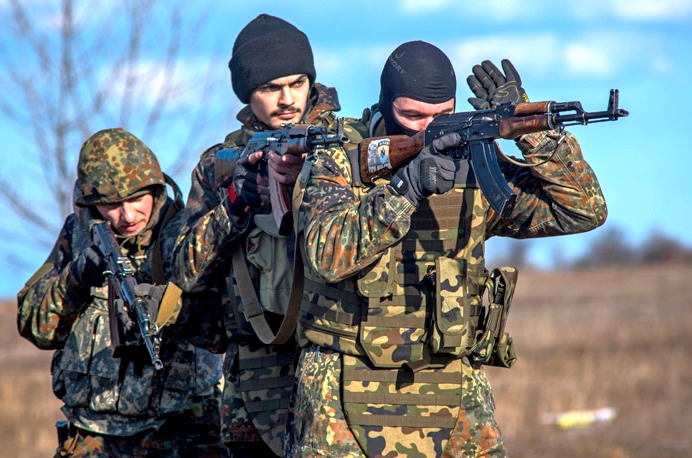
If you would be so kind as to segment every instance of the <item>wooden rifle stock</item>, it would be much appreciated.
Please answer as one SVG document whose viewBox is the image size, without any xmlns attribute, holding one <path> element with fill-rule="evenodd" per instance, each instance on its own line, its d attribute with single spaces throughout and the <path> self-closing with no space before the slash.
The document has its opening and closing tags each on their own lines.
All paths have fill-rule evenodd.
<svg viewBox="0 0 692 458">
<path fill-rule="evenodd" d="M 360 180 L 364 183 L 370 183 L 375 178 L 387 175 L 391 173 L 407 163 L 417 155 L 425 145 L 425 136 L 424 132 L 420 132 L 413 136 L 398 135 L 370 138 L 362 141 L 358 146 Z"/>
</svg>

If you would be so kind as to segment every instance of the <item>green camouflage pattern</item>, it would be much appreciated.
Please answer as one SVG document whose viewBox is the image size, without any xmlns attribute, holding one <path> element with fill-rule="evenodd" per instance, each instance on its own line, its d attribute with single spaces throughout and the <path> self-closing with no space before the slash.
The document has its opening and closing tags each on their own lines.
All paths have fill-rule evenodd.
<svg viewBox="0 0 692 458">
<path fill-rule="evenodd" d="M 153 185 L 165 186 L 164 176 L 157 159 L 153 152 L 139 139 L 129 132 L 121 128 L 112 128 L 99 131 L 87 139 L 81 147 L 77 171 L 77 183 L 75 189 L 75 203 L 81 206 L 114 203 L 133 196 L 136 192 Z"/>
<path fill-rule="evenodd" d="M 350 356 L 314 345 L 310 345 L 301 352 L 297 372 L 297 386 L 294 395 L 295 407 L 293 411 L 285 449 L 285 457 L 377 457 L 394 456 L 505 457 L 506 451 L 499 428 L 494 418 L 495 407 L 490 385 L 483 370 L 471 368 L 466 361 L 457 359 L 441 370 L 423 370 L 417 378 L 427 382 L 396 387 L 397 377 L 408 381 L 411 376 L 405 369 L 382 369 L 381 382 L 372 382 L 365 362 L 360 358 Z M 387 402 L 391 396 L 398 393 L 408 394 L 418 402 L 398 405 Z M 377 420 L 381 423 L 407 423 L 407 427 L 368 425 L 367 417 L 374 415 L 384 416 L 387 420 Z M 446 428 L 416 425 L 438 416 L 445 419 Z M 456 379 L 456 383 L 439 384 L 444 378 Z M 349 387 L 347 394 L 342 394 L 341 387 Z M 347 371 L 356 372 L 348 380 Z M 447 401 L 449 405 L 437 405 Z"/>
<path fill-rule="evenodd" d="M 215 155 L 220 149 L 235 148 L 242 150 L 255 132 L 268 130 L 267 126 L 260 122 L 246 105 L 237 116 L 243 127 L 227 135 L 224 142 L 204 151 L 192 175 L 183 225 L 175 249 L 178 284 L 186 291 L 196 293 L 212 290 L 220 292 L 218 300 L 198 306 L 219 309 L 219 313 L 202 311 L 203 316 L 222 316 L 221 322 L 214 319 L 199 323 L 199 335 L 205 338 L 195 341 L 216 351 L 225 351 L 224 368 L 225 380 L 222 413 L 222 436 L 231 451 L 249 450 L 250 444 L 263 440 L 277 455 L 281 455 L 290 393 L 288 382 L 293 380 L 293 366 L 297 349 L 295 344 L 279 347 L 262 345 L 242 313 L 242 305 L 232 267 L 232 252 L 242 243 L 246 251 L 248 270 L 260 300 L 267 312 L 277 312 L 282 306 L 276 303 L 276 288 L 285 291 L 285 303 L 290 290 L 283 287 L 280 279 L 266 278 L 271 274 L 263 258 L 256 254 L 268 251 L 256 245 L 271 243 L 272 233 L 258 226 L 255 215 L 246 223 L 229 215 L 223 202 L 227 197 L 227 187 L 219 184 L 229 180 L 216 177 Z M 335 89 L 316 83 L 309 99 L 309 108 L 301 122 L 322 126 L 331 126 L 336 118 L 332 112 L 340 109 Z M 283 317 L 278 313 L 267 313 L 273 325 Z M 271 213 L 268 205 L 256 211 L 261 216 Z M 266 362 L 260 367 L 254 366 L 252 362 L 260 359 Z"/>
<path fill-rule="evenodd" d="M 453 333 L 463 329 L 453 311 L 457 304 L 468 317 L 478 312 L 484 284 L 484 241 L 493 236 L 520 238 L 561 235 L 589 231 L 603 224 L 607 215 L 605 201 L 595 175 L 584 159 L 578 141 L 567 132 L 562 140 L 556 132 L 524 135 L 516 142 L 526 162 L 539 165 L 528 169 L 503 161 L 501 168 L 509 184 L 519 197 L 509 218 L 501 219 L 478 191 L 457 188 L 444 196 L 435 196 L 416 209 L 383 180 L 366 189 L 354 186 L 348 158 L 341 150 L 325 151 L 304 168 L 305 192 L 299 219 L 304 236 L 306 285 L 298 335 L 301 344 L 312 343 L 333 351 L 356 356 L 367 355 L 369 360 L 388 367 L 387 363 L 410 364 L 412 356 L 422 355 L 421 364 L 411 366 L 443 373 L 459 360 L 471 339 Z M 459 422 L 450 433 L 433 434 L 422 456 L 433 456 L 443 449 L 452 456 L 505 456 L 501 437 L 491 407 L 485 407 L 482 415 L 467 410 L 473 406 L 491 406 L 490 391 L 481 369 L 462 358 L 460 383 L 479 387 L 463 393 Z M 288 450 L 307 450 L 329 445 L 304 431 L 321 422 L 314 414 L 324 410 L 325 393 L 300 389 L 303 366 L 298 366 L 299 383 L 292 440 Z M 358 432 L 358 426 L 350 425 L 360 444 L 372 456 L 397 450 L 407 426 L 390 426 L 373 441 L 372 429 Z M 448 302 L 435 307 L 425 304 L 424 276 L 441 255 L 461 263 L 443 279 L 437 271 L 436 283 Z M 461 217 L 458 226 L 437 221 L 443 215 L 433 210 L 434 218 L 425 210 L 426 204 L 435 209 L 434 201 L 460 192 L 456 211 L 450 213 L 451 218 Z M 345 383 L 332 373 L 334 365 L 323 361 L 323 365 L 312 370 L 325 379 L 336 379 L 335 392 L 358 398 L 364 386 Z M 402 408 L 417 404 L 420 391 L 414 396 L 403 387 L 386 386 L 392 405 Z M 378 329 L 385 320 L 371 320 L 372 313 L 391 317 L 399 327 Z M 451 325 L 433 326 L 433 332 L 423 332 L 433 316 L 435 321 L 450 320 Z M 375 379 L 392 370 L 367 366 Z M 448 356 L 440 360 L 440 355 L 425 355 L 425 349 L 433 349 Z M 462 288 L 469 288 L 469 295 L 459 294 Z M 443 388 L 438 387 L 425 388 L 432 393 Z M 374 324 L 366 336 L 368 321 Z M 459 269 L 466 270 L 466 280 L 462 276 Z M 478 431 L 483 438 L 471 438 Z"/>
<path fill-rule="evenodd" d="M 52 365 L 53 391 L 63 402 L 63 412 L 73 426 L 108 436 L 130 436 L 152 428 L 159 428 L 178 416 L 187 416 L 195 400 L 213 396 L 221 375 L 221 357 L 195 347 L 181 336 L 182 330 L 178 322 L 163 328 L 160 355 L 165 367 L 157 372 L 147 361 L 134 358 L 114 358 L 112 354 L 107 301 L 107 285 L 86 289 L 77 284 L 70 274 L 71 266 L 81 252 L 91 245 L 89 226 L 99 214 L 91 207 L 76 207 L 76 212 L 67 217 L 52 251 L 45 262 L 18 294 L 18 311 L 17 322 L 19 333 L 39 348 L 55 350 Z M 162 192 L 156 193 L 152 219 L 142 233 L 126 239 L 119 239 L 122 254 L 130 259 L 138 283 L 163 284 L 172 279 L 174 266 L 171 254 L 182 220 L 183 213 L 178 205 L 161 188 Z M 218 415 L 199 419 L 211 433 L 220 438 Z M 185 434 L 180 434 L 180 442 L 187 440 Z"/>
</svg>

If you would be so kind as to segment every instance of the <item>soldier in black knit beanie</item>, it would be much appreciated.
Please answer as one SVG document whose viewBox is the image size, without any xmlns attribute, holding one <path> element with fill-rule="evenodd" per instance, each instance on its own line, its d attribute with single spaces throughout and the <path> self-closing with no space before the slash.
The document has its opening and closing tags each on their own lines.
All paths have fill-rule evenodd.
<svg viewBox="0 0 692 458">
<path fill-rule="evenodd" d="M 240 101 L 246 104 L 236 116 L 242 127 L 228 134 L 224 141 L 207 149 L 193 172 L 184 225 L 176 247 L 176 266 L 179 277 L 177 284 L 190 293 L 219 291 L 221 300 L 208 302 L 207 310 L 211 317 L 204 320 L 197 344 L 225 354 L 222 417 L 222 436 L 233 457 L 252 457 L 282 455 L 290 395 L 293 387 L 296 343 L 264 345 L 243 313 L 244 301 L 255 293 L 257 301 L 271 324 L 280 323 L 289 299 L 291 280 L 292 244 L 288 250 L 287 238 L 279 237 L 271 213 L 267 184 L 269 175 L 280 183 L 292 188 L 306 156 L 246 150 L 249 141 L 255 133 L 276 130 L 289 123 L 328 126 L 336 117 L 329 112 L 340 109 L 335 89 L 314 82 L 316 76 L 311 46 L 305 34 L 289 22 L 267 14 L 261 14 L 247 24 L 235 39 L 229 64 L 233 90 Z M 232 167 L 225 167 L 223 158 L 238 158 Z"/>
</svg>

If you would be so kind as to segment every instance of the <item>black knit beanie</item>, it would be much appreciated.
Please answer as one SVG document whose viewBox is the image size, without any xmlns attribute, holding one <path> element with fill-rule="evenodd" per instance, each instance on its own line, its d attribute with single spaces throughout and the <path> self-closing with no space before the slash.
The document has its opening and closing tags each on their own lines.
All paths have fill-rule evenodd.
<svg viewBox="0 0 692 458">
<path fill-rule="evenodd" d="M 266 14 L 261 14 L 245 26 L 238 35 L 234 44 L 229 65 L 233 89 L 240 101 L 248 104 L 251 92 L 259 86 L 277 78 L 295 74 L 307 74 L 311 84 L 315 81 L 315 71 L 311 46 L 306 35 L 294 26 L 282 19 Z"/>
<path fill-rule="evenodd" d="M 403 44 L 396 48 L 389 56 L 386 62 L 381 75 L 381 88 L 379 104 L 379 108 L 385 123 L 387 134 L 392 135 L 401 134 L 412 135 L 416 132 L 402 126 L 394 119 L 392 104 L 397 97 L 407 97 L 418 101 L 437 104 L 445 102 L 455 97 L 456 91 L 456 77 L 451 61 L 440 49 L 433 45 L 423 41 L 411 41 Z"/>
</svg>

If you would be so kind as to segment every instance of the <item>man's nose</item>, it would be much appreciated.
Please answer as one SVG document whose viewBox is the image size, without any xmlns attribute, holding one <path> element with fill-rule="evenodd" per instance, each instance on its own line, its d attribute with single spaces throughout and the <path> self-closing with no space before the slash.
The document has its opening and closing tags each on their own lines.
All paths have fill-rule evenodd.
<svg viewBox="0 0 692 458">
<path fill-rule="evenodd" d="M 127 202 L 123 202 L 121 208 L 121 216 L 125 221 L 129 223 L 134 221 L 136 213 L 135 206 L 131 203 Z"/>
<path fill-rule="evenodd" d="M 281 89 L 281 91 L 279 100 L 279 104 L 282 106 L 290 106 L 294 104 L 295 102 L 292 91 L 289 87 L 286 87 Z"/>
</svg>

